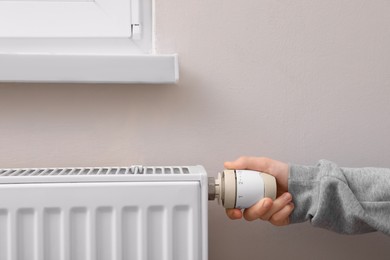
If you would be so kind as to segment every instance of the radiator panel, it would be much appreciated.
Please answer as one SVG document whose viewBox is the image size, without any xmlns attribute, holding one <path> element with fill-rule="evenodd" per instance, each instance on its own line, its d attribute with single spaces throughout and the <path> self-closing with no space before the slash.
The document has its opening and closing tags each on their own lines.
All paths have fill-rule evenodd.
<svg viewBox="0 0 390 260">
<path fill-rule="evenodd" d="M 9 220 L 8 214 L 8 210 L 4 209 L 0 209 L 0 259 L 3 260 L 7 259 L 9 251 L 9 230 L 8 232 L 9 223 L 8 218 Z"/>
<path fill-rule="evenodd" d="M 204 224 L 200 222 L 204 217 L 201 200 L 204 196 L 199 181 L 189 181 L 145 181 L 129 182 L 123 181 L 113 182 L 35 183 L 0 184 L 0 260 L 39 260 L 43 259 L 76 260 L 115 259 L 119 260 L 130 259 L 160 260 L 177 259 L 201 259 L 205 252 L 201 242 L 204 236 Z"/>
<path fill-rule="evenodd" d="M 133 206 L 129 207 L 123 207 L 122 230 L 123 230 L 122 234 L 122 244 L 127 246 L 122 247 L 122 255 L 124 259 L 140 259 L 141 257 L 142 246 L 140 238 L 142 238 L 141 234 L 142 230 L 142 226 L 138 224 L 141 222 L 141 212 L 139 208 L 140 207 Z"/>
<path fill-rule="evenodd" d="M 44 237 L 43 241 L 44 245 L 51 245 L 49 246 L 43 246 L 43 250 L 44 260 L 55 259 L 61 259 L 61 255 L 65 252 L 61 246 L 63 243 L 63 239 L 62 231 L 64 227 L 63 220 L 60 208 L 45 208 L 43 215 L 43 237 Z"/>
</svg>

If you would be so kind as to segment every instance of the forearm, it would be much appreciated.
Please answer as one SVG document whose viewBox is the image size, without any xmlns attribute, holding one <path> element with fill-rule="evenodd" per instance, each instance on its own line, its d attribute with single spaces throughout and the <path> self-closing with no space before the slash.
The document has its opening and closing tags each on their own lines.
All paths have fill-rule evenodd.
<svg viewBox="0 0 390 260">
<path fill-rule="evenodd" d="M 290 169 L 288 185 L 288 190 L 292 195 L 295 208 L 290 217 L 290 223 L 296 223 L 309 220 L 313 226 L 329 229 L 340 233 L 355 234 L 370 232 L 378 230 L 390 235 L 390 169 L 370 168 L 361 168 L 357 169 L 347 168 L 341 168 L 333 163 L 326 161 L 322 161 L 316 166 L 310 167 L 306 166 L 290 165 Z"/>
</svg>

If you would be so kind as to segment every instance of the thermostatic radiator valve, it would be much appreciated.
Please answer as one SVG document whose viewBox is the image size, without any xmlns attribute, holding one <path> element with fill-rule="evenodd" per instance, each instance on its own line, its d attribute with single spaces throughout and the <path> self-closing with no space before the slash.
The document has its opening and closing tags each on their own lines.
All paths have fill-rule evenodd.
<svg viewBox="0 0 390 260">
<path fill-rule="evenodd" d="M 209 200 L 218 200 L 218 204 L 222 204 L 226 208 L 235 208 L 242 209 L 251 207 L 260 200 L 266 197 L 271 198 L 273 201 L 276 197 L 276 192 L 277 190 L 275 177 L 265 173 L 249 170 L 225 170 L 221 173 L 219 173 L 217 178 L 209 177 L 208 190 L 209 196 Z"/>
</svg>

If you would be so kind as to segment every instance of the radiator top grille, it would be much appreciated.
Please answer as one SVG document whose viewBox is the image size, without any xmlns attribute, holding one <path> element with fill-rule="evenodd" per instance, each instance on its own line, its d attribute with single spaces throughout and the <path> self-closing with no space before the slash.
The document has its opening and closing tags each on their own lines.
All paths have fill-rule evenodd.
<svg viewBox="0 0 390 260">
<path fill-rule="evenodd" d="M 25 176 L 53 176 L 76 175 L 135 175 L 139 174 L 152 175 L 179 174 L 190 174 L 190 171 L 188 167 L 146 167 L 138 165 L 127 167 L 90 167 L 58 168 L 31 168 L 9 169 L 0 169 L 0 177 Z"/>
</svg>

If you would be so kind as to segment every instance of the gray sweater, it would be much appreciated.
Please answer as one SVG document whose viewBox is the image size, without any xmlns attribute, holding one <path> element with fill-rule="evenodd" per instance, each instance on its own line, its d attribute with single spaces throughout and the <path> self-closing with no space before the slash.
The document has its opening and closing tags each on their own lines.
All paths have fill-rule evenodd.
<svg viewBox="0 0 390 260">
<path fill-rule="evenodd" d="M 292 195 L 295 208 L 290 217 L 290 223 L 297 223 L 306 221 L 310 221 L 313 226 L 324 228 L 337 232 L 347 234 L 358 234 L 376 231 L 380 231 L 390 236 L 390 169 L 378 168 L 341 168 L 329 161 L 322 160 L 315 166 L 308 166 L 290 165 L 288 189 Z"/>
</svg>

